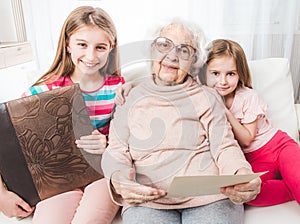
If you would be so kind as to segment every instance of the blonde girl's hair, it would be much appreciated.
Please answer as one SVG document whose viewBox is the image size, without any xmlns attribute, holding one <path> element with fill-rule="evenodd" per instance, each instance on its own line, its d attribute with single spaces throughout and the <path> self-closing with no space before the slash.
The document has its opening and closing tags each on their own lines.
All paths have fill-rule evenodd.
<svg viewBox="0 0 300 224">
<path fill-rule="evenodd" d="M 118 42 L 117 38 L 117 34 L 115 26 L 111 18 L 105 11 L 100 8 L 96 8 L 89 6 L 82 6 L 73 10 L 69 15 L 63 25 L 60 35 L 57 49 L 55 57 L 53 63 L 50 68 L 34 85 L 37 85 L 43 83 L 51 82 L 63 76 L 63 77 L 70 76 L 74 72 L 75 66 L 72 61 L 70 53 L 68 53 L 67 49 L 70 40 L 70 36 L 76 32 L 80 28 L 89 26 L 92 27 L 98 27 L 106 32 L 109 38 L 110 43 L 113 48 L 110 52 L 108 58 L 107 62 L 100 70 L 100 74 L 116 76 L 120 76 L 119 55 Z"/>
<path fill-rule="evenodd" d="M 238 86 L 243 86 L 247 87 L 252 88 L 252 82 L 250 72 L 245 53 L 241 46 L 236 42 L 231 40 L 225 39 L 216 39 L 211 42 L 207 48 L 207 57 L 206 66 L 204 66 L 205 73 L 206 72 L 206 68 L 205 68 L 210 61 L 216 58 L 223 56 L 228 56 L 232 57 L 235 61 L 236 62 L 237 72 L 239 76 L 239 81 Z M 200 77 L 201 82 L 205 82 L 202 77 L 201 79 Z M 204 72 L 204 71 L 203 71 L 202 76 Z"/>
</svg>

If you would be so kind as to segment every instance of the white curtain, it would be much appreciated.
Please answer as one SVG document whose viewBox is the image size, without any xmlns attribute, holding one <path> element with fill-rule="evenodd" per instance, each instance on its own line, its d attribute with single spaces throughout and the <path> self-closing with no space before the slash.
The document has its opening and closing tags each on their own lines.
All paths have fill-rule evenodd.
<svg viewBox="0 0 300 224">
<path fill-rule="evenodd" d="M 300 81 L 300 0 L 294 0 L 177 0 L 153 0 L 149 1 L 133 0 L 96 0 L 92 1 L 80 0 L 23 0 L 22 2 L 25 9 L 25 17 L 28 36 L 34 45 L 37 62 L 40 70 L 43 71 L 47 70 L 53 59 L 56 50 L 58 37 L 62 24 L 69 13 L 72 9 L 80 5 L 89 5 L 101 7 L 110 14 L 116 25 L 121 45 L 136 41 L 140 41 L 144 39 L 147 32 L 154 25 L 172 17 L 180 17 L 198 23 L 203 29 L 209 40 L 220 38 L 230 38 L 240 43 L 245 50 L 248 60 L 259 59 L 269 57 L 284 57 L 289 59 L 292 73 L 296 100 L 300 101 L 299 85 Z"/>
<path fill-rule="evenodd" d="M 37 66 L 38 71 L 41 73 L 36 75 L 38 77 L 49 68 L 52 62 L 57 46 L 58 36 L 63 23 L 66 18 L 67 14 L 71 11 L 71 7 L 69 6 L 71 1 L 65 0 L 61 1 L 57 0 L 22 0 L 23 7 L 26 26 L 27 36 L 28 40 L 32 43 L 35 55 Z"/>
</svg>

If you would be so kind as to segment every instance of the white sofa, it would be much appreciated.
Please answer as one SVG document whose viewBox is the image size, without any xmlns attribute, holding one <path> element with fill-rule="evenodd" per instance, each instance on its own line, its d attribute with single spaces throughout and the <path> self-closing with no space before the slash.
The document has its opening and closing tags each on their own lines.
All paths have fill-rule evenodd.
<svg viewBox="0 0 300 224">
<path fill-rule="evenodd" d="M 265 99 L 269 106 L 269 116 L 274 125 L 290 134 L 295 139 L 299 142 L 299 136 L 300 120 L 297 116 L 300 118 L 300 105 L 294 105 L 293 88 L 288 60 L 283 58 L 268 58 L 249 62 L 250 69 L 253 79 L 253 86 L 261 95 Z M 245 224 L 280 224 L 284 223 L 291 224 L 300 224 L 300 206 L 294 201 L 279 205 L 266 207 L 256 207 L 246 206 L 245 219 Z M 123 68 L 123 75 L 127 81 L 140 78 L 145 72 L 145 63 L 137 63 Z M 0 224 L 31 224 L 31 217 L 19 221 L 14 218 L 8 218 L 1 214 L 0 217 Z M 114 222 L 116 224 L 122 222 L 119 215 Z"/>
<path fill-rule="evenodd" d="M 261 60 L 250 61 L 249 64 L 253 80 L 253 86 L 265 100 L 268 104 L 268 116 L 274 125 L 284 131 L 285 131 L 299 143 L 300 117 L 300 104 L 294 104 L 293 89 L 292 81 L 289 66 L 289 61 L 284 58 L 269 58 Z M 293 201 L 278 205 L 266 207 L 258 207 L 246 206 L 245 220 L 245 224 L 280 224 L 284 223 L 291 224 L 300 224 L 300 205 L 295 201 Z"/>
</svg>

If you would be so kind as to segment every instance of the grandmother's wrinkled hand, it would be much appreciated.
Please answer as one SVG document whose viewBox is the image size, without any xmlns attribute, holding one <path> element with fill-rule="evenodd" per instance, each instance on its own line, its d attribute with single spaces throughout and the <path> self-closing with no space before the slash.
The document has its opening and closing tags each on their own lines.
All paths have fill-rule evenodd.
<svg viewBox="0 0 300 224">
<path fill-rule="evenodd" d="M 162 197 L 166 196 L 167 193 L 163 190 L 143 185 L 140 184 L 135 181 L 135 173 L 134 169 L 130 169 L 128 176 L 122 172 L 118 171 L 113 174 L 111 180 L 111 182 L 114 188 L 115 193 L 116 193 L 122 196 L 123 200 L 124 200 L 128 203 L 134 205 L 136 205 L 144 203 L 155 200 Z"/>
<path fill-rule="evenodd" d="M 261 179 L 258 177 L 247 183 L 238 184 L 233 186 L 226 187 L 222 187 L 220 191 L 225 195 L 235 204 L 242 204 L 246 202 L 250 201 L 256 198 L 256 196 L 260 193 L 261 185 Z M 253 173 L 252 171 L 246 168 L 240 168 L 236 174 L 248 174 Z"/>
<path fill-rule="evenodd" d="M 98 130 L 94 130 L 91 134 L 92 135 L 84 136 L 80 137 L 80 139 L 75 141 L 75 143 L 77 146 L 77 147 L 82 149 L 89 153 L 94 154 L 102 154 L 104 151 L 107 145 L 107 140 L 105 135 L 101 134 Z"/>
</svg>

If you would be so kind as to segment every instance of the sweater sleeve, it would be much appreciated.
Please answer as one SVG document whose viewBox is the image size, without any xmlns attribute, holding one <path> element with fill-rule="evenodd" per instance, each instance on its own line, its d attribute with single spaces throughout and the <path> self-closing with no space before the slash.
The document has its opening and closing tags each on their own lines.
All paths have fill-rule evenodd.
<svg viewBox="0 0 300 224">
<path fill-rule="evenodd" d="M 129 129 L 127 121 L 127 114 L 126 103 L 122 106 L 117 106 L 112 120 L 110 125 L 109 138 L 109 144 L 102 156 L 102 160 L 101 164 L 104 175 L 109 181 L 110 185 L 110 193 L 114 202 L 120 205 L 122 204 L 122 200 L 121 196 L 116 193 L 111 183 L 111 177 L 114 172 L 120 171 L 126 175 L 128 174 L 133 165 L 132 160 L 129 149 L 128 143 L 129 133 Z"/>
<path fill-rule="evenodd" d="M 214 94 L 206 91 L 206 96 L 209 104 L 209 108 L 200 120 L 204 123 L 207 130 L 209 142 L 210 147 L 211 155 L 213 159 L 219 168 L 220 175 L 234 174 L 238 169 L 243 167 L 251 169 L 250 164 L 246 160 L 244 155 L 237 142 L 234 138 L 234 136 L 230 125 L 226 118 L 224 105 L 219 102 Z"/>
<path fill-rule="evenodd" d="M 33 86 L 28 89 L 23 93 L 22 93 L 21 97 L 29 96 L 38 94 L 44 92 L 48 91 L 52 89 L 51 86 L 47 85 L 43 85 L 45 84 L 41 85 Z"/>
</svg>

